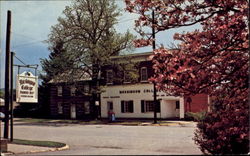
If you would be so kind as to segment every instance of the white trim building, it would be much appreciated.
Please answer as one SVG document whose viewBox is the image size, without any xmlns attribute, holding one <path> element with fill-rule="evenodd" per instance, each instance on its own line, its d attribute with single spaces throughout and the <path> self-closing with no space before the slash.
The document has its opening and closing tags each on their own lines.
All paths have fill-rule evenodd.
<svg viewBox="0 0 250 156">
<path fill-rule="evenodd" d="M 153 84 L 147 83 L 143 83 L 139 84 L 132 84 L 108 86 L 105 88 L 105 92 L 101 93 L 101 118 L 108 118 L 108 112 L 111 108 L 115 114 L 117 118 L 154 118 L 153 108 L 154 110 L 153 103 Z M 160 106 L 158 106 L 157 118 L 180 118 L 180 119 L 184 118 L 184 98 L 182 97 L 166 96 L 165 92 L 157 92 L 157 99 L 159 102 Z"/>
<path fill-rule="evenodd" d="M 98 100 L 95 102 L 91 96 L 91 88 L 94 84 L 93 80 L 89 79 L 87 75 L 80 79 L 74 88 L 69 84 L 61 82 L 59 83 L 55 83 L 51 82 L 51 88 L 50 109 L 52 117 L 61 118 L 65 118 L 90 119 L 99 116 L 102 118 L 108 118 L 111 112 L 115 113 L 116 118 L 131 119 L 131 118 L 150 119 L 154 119 L 154 110 L 153 85 L 148 79 L 152 77 L 154 72 L 151 58 L 152 52 L 146 53 L 139 53 L 127 55 L 115 56 L 111 58 L 112 62 L 109 65 L 102 67 L 100 75 L 100 84 L 104 87 L 99 97 L 98 93 Z M 171 119 L 169 118 L 182 119 L 185 117 L 185 113 L 190 112 L 195 112 L 208 111 L 209 105 L 209 97 L 205 94 L 199 94 L 189 97 L 182 97 L 168 96 L 163 92 L 157 92 L 157 103 L 156 107 L 158 119 Z"/>
</svg>

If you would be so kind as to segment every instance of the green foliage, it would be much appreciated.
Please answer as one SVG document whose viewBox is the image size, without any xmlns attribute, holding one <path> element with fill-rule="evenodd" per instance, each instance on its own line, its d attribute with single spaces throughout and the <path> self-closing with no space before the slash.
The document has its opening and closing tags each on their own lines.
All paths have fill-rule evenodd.
<svg viewBox="0 0 250 156">
<path fill-rule="evenodd" d="M 18 139 L 14 139 L 12 143 L 16 144 L 25 145 L 39 146 L 44 147 L 53 147 L 58 148 L 63 147 L 67 144 L 57 142 L 49 141 L 40 141 L 28 140 Z"/>
<path fill-rule="evenodd" d="M 81 71 L 81 75 L 85 73 L 89 74 L 93 79 L 97 78 L 100 71 L 101 67 L 110 63 L 110 57 L 113 56 L 119 55 L 122 50 L 132 48 L 132 41 L 134 38 L 134 36 L 128 32 L 124 34 L 120 34 L 115 31 L 114 26 L 117 22 L 117 17 L 120 16 L 120 11 L 115 4 L 114 0 L 76 0 L 69 6 L 67 6 L 63 12 L 64 17 L 58 17 L 58 24 L 52 26 L 51 32 L 47 41 L 51 50 L 56 46 L 58 42 L 63 42 L 63 48 L 65 51 L 65 57 L 61 59 L 55 64 L 59 64 L 63 63 L 63 60 L 66 59 L 64 62 L 68 62 L 68 60 L 72 60 L 72 64 L 71 68 L 72 73 L 67 76 L 67 81 L 78 81 L 80 77 L 72 77 L 72 75 L 79 75 L 79 68 Z M 67 72 L 67 67 L 65 71 L 65 66 L 60 66 L 56 67 L 56 70 Z"/>
<path fill-rule="evenodd" d="M 39 87 L 38 98 L 38 104 L 33 107 L 32 110 L 30 107 L 27 111 L 27 108 L 21 107 L 17 111 L 16 115 L 21 116 L 27 117 L 27 115 L 29 115 L 28 117 L 49 117 L 50 112 L 49 103 L 50 103 L 49 99 L 50 95 L 50 91 L 49 82 L 54 79 L 55 79 L 66 70 L 66 71 L 72 68 L 73 68 L 73 61 L 67 57 L 66 51 L 64 47 L 64 43 L 61 41 L 57 41 L 54 46 L 55 47 L 49 47 L 51 52 L 48 58 L 49 59 L 41 59 L 41 65 L 44 72 L 44 74 L 40 74 L 40 79 L 43 79 L 42 83 Z M 26 113 L 21 113 L 23 112 L 28 112 Z M 24 110 L 22 111 L 19 110 Z"/>
<path fill-rule="evenodd" d="M 50 80 L 54 78 L 66 70 L 66 71 L 72 68 L 73 66 L 73 62 L 67 55 L 66 51 L 64 47 L 64 43 L 61 41 L 59 41 L 55 43 L 54 47 L 50 47 L 50 50 L 51 52 L 48 59 L 41 59 L 41 62 L 42 68 L 45 73 L 44 75 L 42 74 L 41 73 L 40 77 L 45 83 L 50 81 Z"/>
<path fill-rule="evenodd" d="M 4 98 L 4 91 L 2 90 L 0 90 L 0 98 Z"/>
<path fill-rule="evenodd" d="M 200 121 L 204 120 L 204 119 L 206 116 L 207 112 L 206 111 L 203 111 L 195 113 L 191 112 L 186 112 L 185 115 L 185 119 L 188 120 L 196 121 Z"/>
<path fill-rule="evenodd" d="M 36 104 L 30 103 L 20 103 L 19 106 L 17 106 L 14 110 L 14 116 L 17 117 L 40 117 L 38 116 L 42 115 L 43 112 L 39 111 L 39 106 L 36 102 Z"/>
<path fill-rule="evenodd" d="M 116 84 L 120 84 L 126 82 L 128 82 L 133 83 L 138 82 L 139 75 L 138 70 L 138 63 L 130 61 L 129 57 L 128 59 L 127 57 L 125 62 L 119 63 L 119 61 L 114 63 L 112 68 L 114 71 L 114 75 L 113 82 Z"/>
</svg>

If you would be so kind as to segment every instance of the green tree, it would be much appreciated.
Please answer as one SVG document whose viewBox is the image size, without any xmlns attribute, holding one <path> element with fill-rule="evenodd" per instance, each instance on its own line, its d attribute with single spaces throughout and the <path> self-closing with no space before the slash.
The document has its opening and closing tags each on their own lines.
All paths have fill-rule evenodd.
<svg viewBox="0 0 250 156">
<path fill-rule="evenodd" d="M 50 79 L 54 79 L 63 72 L 69 72 L 62 76 L 68 82 L 76 82 L 84 75 L 89 75 L 92 79 L 95 85 L 92 87 L 93 95 L 93 101 L 99 98 L 100 83 L 99 83 L 101 68 L 111 62 L 110 57 L 112 56 L 119 55 L 121 51 L 126 49 L 128 52 L 133 47 L 132 43 L 134 36 L 130 33 L 128 31 L 124 34 L 117 33 L 114 27 L 118 22 L 117 17 L 121 15 L 121 11 L 115 4 L 114 0 L 74 0 L 71 6 L 67 6 L 63 12 L 63 16 L 58 18 L 58 23 L 51 28 L 51 32 L 47 41 L 49 45 L 49 49 L 56 47 L 58 43 L 63 43 L 62 50 L 64 48 L 63 57 L 58 60 L 56 59 L 52 62 L 59 66 L 54 68 L 49 65 L 45 65 L 49 68 L 44 69 L 47 72 L 52 72 Z M 44 60 L 43 64 L 51 64 L 51 62 Z M 70 68 L 68 68 L 67 64 L 70 64 Z"/>
<path fill-rule="evenodd" d="M 71 6 L 67 6 L 63 12 L 64 17 L 58 17 L 58 24 L 52 26 L 52 28 L 48 41 L 50 48 L 53 48 L 61 40 L 64 44 L 63 46 L 66 51 L 67 59 L 73 60 L 73 66 L 72 70 L 76 69 L 77 73 L 80 69 L 88 74 L 94 79 L 96 78 L 102 66 L 108 64 L 110 60 L 110 56 L 118 55 L 122 50 L 127 48 L 132 47 L 132 43 L 133 35 L 128 32 L 124 35 L 120 34 L 115 31 L 114 26 L 117 22 L 117 18 L 120 14 L 120 11 L 115 4 L 113 0 L 75 0 Z M 68 77 L 71 79 L 73 77 Z"/>
<path fill-rule="evenodd" d="M 4 93 L 1 89 L 0 92 L 0 98 L 4 98 Z"/>
<path fill-rule="evenodd" d="M 39 87 L 39 98 L 39 102 L 34 109 L 37 110 L 37 114 L 36 112 L 37 117 L 49 117 L 49 112 L 50 110 L 49 103 L 50 89 L 49 84 L 51 80 L 55 80 L 55 81 L 59 80 L 60 77 L 57 76 L 61 74 L 62 69 L 64 70 L 68 70 L 73 67 L 72 62 L 73 61 L 68 58 L 67 59 L 66 51 L 64 47 L 64 42 L 61 40 L 57 40 L 53 45 L 53 46 L 48 47 L 51 52 L 48 58 L 46 59 L 41 59 L 41 65 L 44 73 L 42 73 L 38 76 L 42 79 L 42 83 Z M 38 113 L 41 112 L 43 113 Z"/>
<path fill-rule="evenodd" d="M 64 72 L 66 70 L 70 70 L 73 66 L 73 61 L 69 58 L 66 57 L 68 56 L 64 47 L 63 48 L 64 44 L 63 41 L 59 40 L 49 47 L 49 49 L 51 52 L 48 58 L 49 59 L 41 59 L 41 63 L 44 73 L 40 75 L 40 76 L 43 81 L 43 83 L 48 83 L 50 80 L 55 79 L 62 73 L 62 68 Z"/>
</svg>

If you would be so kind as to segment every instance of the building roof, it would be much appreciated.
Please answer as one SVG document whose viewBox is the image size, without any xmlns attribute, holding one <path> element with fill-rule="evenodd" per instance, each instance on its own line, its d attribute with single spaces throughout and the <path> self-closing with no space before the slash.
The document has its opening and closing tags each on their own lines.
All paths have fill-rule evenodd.
<svg viewBox="0 0 250 156">
<path fill-rule="evenodd" d="M 87 81 L 92 80 L 91 73 L 92 72 L 84 72 L 84 70 L 80 69 L 76 69 L 78 70 L 74 70 L 68 71 L 56 76 L 51 81 L 50 79 L 49 83 L 60 83 L 69 82 L 73 82 L 73 80 L 82 81 Z M 125 54 L 117 56 L 112 56 L 111 59 L 113 61 L 118 61 L 122 63 L 123 61 L 126 62 L 129 60 L 135 62 L 143 61 L 147 61 L 151 60 L 149 56 L 153 55 L 153 52 L 145 52 L 143 53 L 137 53 Z"/>
<path fill-rule="evenodd" d="M 57 83 L 72 82 L 75 80 L 80 81 L 87 81 L 92 80 L 91 75 L 88 73 L 83 71 L 83 70 L 77 69 L 79 70 L 73 70 L 66 72 L 63 73 L 54 77 L 53 79 L 48 82 L 51 83 Z"/>
<path fill-rule="evenodd" d="M 118 59 L 121 63 L 123 60 L 121 60 L 125 58 L 127 59 L 123 61 L 127 61 L 128 59 L 132 59 L 132 61 L 147 61 L 151 60 L 149 56 L 153 55 L 153 52 L 145 52 L 143 53 L 136 53 L 126 54 L 117 56 L 113 56 L 110 58 L 114 61 L 118 61 Z"/>
</svg>

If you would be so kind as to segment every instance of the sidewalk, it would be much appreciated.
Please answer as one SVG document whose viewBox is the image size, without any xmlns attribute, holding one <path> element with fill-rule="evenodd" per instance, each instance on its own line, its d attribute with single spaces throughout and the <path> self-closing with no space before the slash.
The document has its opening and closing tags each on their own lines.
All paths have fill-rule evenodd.
<svg viewBox="0 0 250 156">
<path fill-rule="evenodd" d="M 24 154 L 31 153 L 40 152 L 49 151 L 54 149 L 56 148 L 41 147 L 37 146 L 23 145 L 12 144 L 8 144 L 8 151 L 10 152 L 6 153 L 5 154 L 5 155 L 20 154 Z"/>
<path fill-rule="evenodd" d="M 32 153 L 45 152 L 52 151 L 65 150 L 69 148 L 69 146 L 67 145 L 63 147 L 59 148 L 42 147 L 40 146 L 23 145 L 13 144 L 9 143 L 8 146 L 8 153 L 4 153 L 1 155 L 8 155 L 25 154 Z"/>
<path fill-rule="evenodd" d="M 191 121 L 175 121 L 165 120 L 157 121 L 157 123 L 153 123 L 152 121 L 143 121 L 127 120 L 115 120 L 117 121 L 109 122 L 108 122 L 104 124 L 111 125 L 118 125 L 135 126 L 178 126 L 183 127 L 192 126 L 197 124 L 197 122 Z"/>
</svg>

